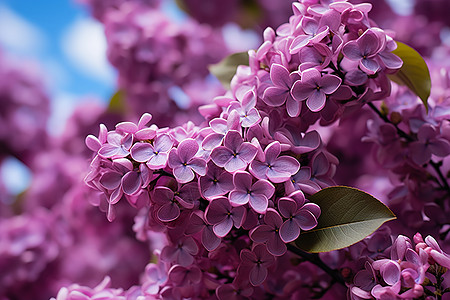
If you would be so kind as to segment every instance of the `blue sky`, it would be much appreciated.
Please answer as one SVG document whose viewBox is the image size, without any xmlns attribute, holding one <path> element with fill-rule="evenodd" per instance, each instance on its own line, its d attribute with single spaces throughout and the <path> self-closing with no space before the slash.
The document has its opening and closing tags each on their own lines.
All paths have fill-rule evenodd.
<svg viewBox="0 0 450 300">
<path fill-rule="evenodd" d="M 52 101 L 52 116 L 49 126 L 49 130 L 56 134 L 61 127 L 58 123 L 63 122 L 70 113 L 77 102 L 85 100 L 89 97 L 105 103 L 114 91 L 116 74 L 113 69 L 107 62 L 105 55 L 106 46 L 102 25 L 90 17 L 87 8 L 70 0 L 48 0 L 44 1 L 24 0 L 3 0 L 0 4 L 0 46 L 15 57 L 35 60 L 40 65 L 45 82 Z"/>
<path fill-rule="evenodd" d="M 86 8 L 72 0 L 47 0 L 43 1 L 27 0 L 1 0 L 0 5 L 0 47 L 6 52 L 16 58 L 34 61 L 38 64 L 50 98 L 52 102 L 52 114 L 48 127 L 51 134 L 60 134 L 66 119 L 79 101 L 97 101 L 106 103 L 115 90 L 116 75 L 114 70 L 108 63 L 105 56 L 106 44 L 102 25 L 91 18 Z M 14 194 L 19 193 L 29 185 L 31 177 L 27 169 L 16 160 L 11 158 L 4 162 L 0 170 L 1 176 L 8 190 Z"/>
</svg>

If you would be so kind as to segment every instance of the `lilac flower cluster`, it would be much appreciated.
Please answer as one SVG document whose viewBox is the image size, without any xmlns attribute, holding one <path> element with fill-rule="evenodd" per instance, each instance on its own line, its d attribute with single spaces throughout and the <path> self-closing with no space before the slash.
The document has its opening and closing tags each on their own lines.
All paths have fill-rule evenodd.
<svg viewBox="0 0 450 300">
<path fill-rule="evenodd" d="M 222 96 L 216 82 L 209 82 L 206 66 L 220 59 L 227 52 L 216 31 L 191 21 L 176 25 L 155 9 L 160 1 L 119 1 L 84 0 L 93 7 L 95 16 L 105 24 L 109 47 L 109 58 L 119 72 L 119 84 L 127 99 L 122 117 L 91 104 L 81 105 L 69 121 L 62 137 L 53 137 L 49 149 L 35 148 L 26 156 L 2 146 L 16 141 L 17 135 L 0 141 L 0 148 L 32 164 L 33 181 L 28 190 L 9 206 L 0 186 L 0 299 L 71 299 L 116 299 L 121 300 L 172 299 L 342 299 L 347 295 L 351 299 L 445 299 L 449 294 L 449 195 L 450 153 L 448 47 L 437 48 L 429 62 L 433 86 L 428 104 L 430 113 L 413 93 L 389 81 L 387 75 L 395 73 L 403 62 L 391 52 L 396 46 L 393 33 L 380 30 L 369 17 L 370 4 L 341 1 L 301 0 L 292 4 L 294 14 L 286 24 L 263 31 L 264 42 L 258 49 L 249 51 L 249 66 L 239 66 L 228 91 Z M 378 197 L 396 213 L 398 219 L 351 247 L 320 254 L 305 253 L 292 245 L 304 232 L 316 228 L 323 210 L 309 200 L 311 195 L 337 182 L 360 187 Z M 44 99 L 39 89 L 28 92 L 28 81 L 12 93 L 6 76 L 4 94 L 25 95 L 25 99 Z M 174 127 L 187 119 L 198 120 L 193 110 L 212 98 L 212 103 L 199 107 L 204 123 L 190 122 Z M 431 29 L 428 38 L 416 37 L 422 42 L 436 35 L 429 24 L 419 22 L 413 26 Z M 239 1 L 229 1 L 229 7 L 223 8 L 222 17 L 211 21 L 223 22 L 226 9 L 233 10 Z M 384 12 L 380 1 L 373 1 L 380 17 Z M 85 140 L 89 153 L 76 142 L 88 134 Z M 102 123 L 98 136 L 92 135 L 94 124 Z M 4 122 L 9 130 L 17 120 L 13 118 Z M 132 121 L 140 115 L 138 122 L 119 122 L 125 116 Z M 428 236 L 415 235 L 413 242 L 408 238 L 418 231 Z M 435 41 L 424 48 L 430 54 Z M 107 213 L 105 219 L 92 205 Z M 260 5 L 269 7 L 271 1 L 261 1 Z M 13 72 L 8 77 L 21 78 Z"/>
<path fill-rule="evenodd" d="M 239 67 L 231 85 L 233 94 L 240 95 L 250 89 L 255 88 L 259 102 L 259 109 L 273 114 L 275 109 L 282 118 L 297 118 L 301 123 L 299 127 L 303 130 L 320 118 L 323 125 L 330 124 L 347 111 L 352 111 L 371 101 L 382 99 L 390 94 L 390 84 L 386 75 L 402 67 L 402 60 L 390 52 L 396 48 L 396 42 L 383 30 L 371 26 L 371 22 L 367 15 L 371 8 L 370 4 L 353 5 L 345 1 L 328 4 L 313 4 L 293 3 L 294 14 L 289 22 L 282 25 L 275 31 L 269 27 L 264 33 L 264 43 L 255 51 L 250 51 L 250 67 Z"/>
<path fill-rule="evenodd" d="M 37 66 L 32 63 L 19 62 L 0 50 L 0 103 L 1 107 L 0 114 L 0 158 L 11 155 L 28 165 L 31 163 L 33 153 L 42 150 L 46 145 L 46 127 L 50 112 L 50 108 L 49 99 L 45 91 L 43 83 L 37 74 Z"/>
<path fill-rule="evenodd" d="M 53 222 L 52 217 L 46 210 L 37 210 L 34 214 L 15 216 L 10 218 L 0 219 L 0 270 L 2 270 L 2 275 L 0 281 L 0 295 L 12 295 L 23 289 L 32 282 L 38 279 L 55 259 L 59 253 L 59 246 L 55 238 L 55 233 L 52 229 Z"/>
<path fill-rule="evenodd" d="M 269 291 L 262 285 L 268 279 L 269 268 L 276 268 L 278 261 L 289 257 L 286 244 L 296 240 L 302 231 L 315 228 L 321 209 L 304 197 L 334 184 L 333 178 L 338 160 L 325 149 L 318 132 L 308 128 L 320 118 L 324 124 L 332 122 L 347 110 L 389 95 L 389 85 L 386 74 L 400 68 L 402 61 L 390 52 L 395 49 L 396 43 L 380 29 L 371 26 L 367 16 L 370 6 L 340 2 L 326 5 L 294 4 L 294 16 L 275 31 L 269 28 L 264 33 L 265 43 L 256 51 L 250 51 L 250 67 L 240 66 L 231 83 L 231 90 L 223 96 L 216 97 L 212 104 L 201 107 L 200 112 L 209 121 L 201 128 L 190 123 L 174 128 L 160 128 L 154 124 L 149 125 L 153 115 L 143 114 L 138 123 L 121 122 L 111 131 L 101 124 L 98 137 L 91 135 L 86 138 L 86 144 L 94 153 L 90 171 L 85 180 L 93 188 L 104 193 L 108 219 L 112 221 L 116 214 L 115 206 L 122 198 L 141 211 L 134 229 L 142 240 L 146 238 L 145 231 L 161 231 L 167 236 L 167 243 L 157 255 L 159 264 L 148 264 L 148 270 L 152 270 L 141 289 L 141 295 L 158 295 L 162 297 L 190 297 L 215 293 L 220 300 L 240 291 L 248 296 Z M 233 253 L 223 261 L 223 252 Z"/>
<path fill-rule="evenodd" d="M 191 119 L 194 118 L 198 106 L 223 92 L 222 88 L 219 83 L 208 78 L 208 65 L 216 63 L 227 54 L 227 49 L 220 33 L 205 25 L 201 25 L 192 20 L 187 20 L 180 24 L 175 23 L 161 11 L 135 2 L 125 2 L 118 9 L 109 11 L 105 16 L 103 21 L 108 45 L 107 56 L 112 65 L 117 68 L 119 75 L 119 87 L 125 91 L 126 99 L 129 104 L 130 116 L 139 116 L 144 112 L 149 111 L 159 119 L 155 122 L 161 126 L 180 124 L 189 120 L 186 116 L 188 111 Z M 192 89 L 201 89 L 203 93 L 193 93 Z"/>
<path fill-rule="evenodd" d="M 450 256 L 441 250 L 440 246 L 433 237 L 429 236 L 424 241 L 419 232 L 414 236 L 415 248 L 409 238 L 402 235 L 398 236 L 390 248 L 390 254 L 385 258 L 380 257 L 373 260 L 366 261 L 363 269 L 356 274 L 349 288 L 350 295 L 350 299 L 358 300 L 365 299 L 417 299 L 429 294 L 433 295 L 433 292 L 441 293 L 447 286 L 442 277 L 446 272 L 446 268 L 450 268 Z M 428 293 L 424 292 L 426 288 Z"/>
<path fill-rule="evenodd" d="M 386 170 L 391 179 L 392 187 L 388 193 L 387 200 L 390 206 L 400 218 L 402 224 L 395 232 L 414 235 L 414 231 L 428 229 L 430 234 L 446 236 L 448 232 L 448 225 L 445 217 L 449 212 L 446 204 L 450 191 L 445 175 L 449 169 L 449 162 L 447 158 L 450 153 L 450 137 L 447 132 L 449 115 L 447 91 L 446 69 L 441 67 L 435 67 L 431 64 L 432 81 L 434 85 L 429 101 L 429 114 L 417 97 L 403 87 L 393 85 L 393 93 L 384 103 L 381 109 L 387 123 L 373 117 L 367 121 L 368 132 L 362 141 L 370 142 L 374 144 L 373 152 L 376 162 Z"/>
<path fill-rule="evenodd" d="M 267 267 L 286 252 L 286 244 L 298 238 L 302 230 L 309 230 L 315 227 L 320 213 L 320 207 L 306 200 L 304 193 L 311 194 L 332 183 L 331 179 L 336 161 L 333 156 L 322 148 L 319 134 L 315 130 L 300 135 L 287 129 L 283 132 L 284 142 L 277 141 L 265 125 L 257 109 L 255 91 L 248 91 L 242 100 L 224 97 L 217 98 L 216 103 L 222 104 L 222 114 L 209 122 L 210 126 L 202 128 L 189 124 L 171 129 L 148 125 L 151 120 L 151 114 L 144 114 L 137 124 L 126 122 L 117 124 L 115 130 L 109 131 L 102 124 L 98 137 L 88 136 L 85 143 L 96 153 L 85 181 L 92 187 L 104 193 L 108 205 L 107 218 L 113 221 L 115 214 L 115 205 L 123 198 L 135 207 L 145 210 L 145 220 L 135 230 L 156 230 L 165 232 L 169 242 L 162 250 L 160 258 L 169 277 L 178 277 L 187 272 L 196 276 L 193 280 L 184 279 L 183 284 L 202 284 L 208 275 L 216 277 L 221 273 L 227 277 L 234 273 L 253 286 L 260 286 L 267 277 Z M 209 267 L 199 265 L 206 255 L 211 256 L 221 253 L 225 249 L 235 251 L 238 256 L 230 269 L 216 265 L 218 271 L 210 274 Z M 255 263 L 259 260 L 249 249 L 253 249 L 263 258 L 268 260 L 268 264 Z M 179 285 L 168 280 L 156 292 L 162 292 L 164 285 L 173 289 Z M 243 244 L 239 246 L 233 242 L 237 237 Z M 216 282 L 220 286 L 221 279 Z"/>
</svg>

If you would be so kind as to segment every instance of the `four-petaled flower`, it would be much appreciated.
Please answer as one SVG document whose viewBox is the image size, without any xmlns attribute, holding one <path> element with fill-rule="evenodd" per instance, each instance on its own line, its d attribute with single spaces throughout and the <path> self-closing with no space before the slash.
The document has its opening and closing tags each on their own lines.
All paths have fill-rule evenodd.
<svg viewBox="0 0 450 300">
<path fill-rule="evenodd" d="M 206 199 L 211 200 L 217 197 L 221 196 L 225 194 L 233 189 L 233 175 L 227 172 L 221 168 L 216 166 L 212 161 L 208 162 L 207 174 L 199 178 L 200 189 L 203 195 Z"/>
<path fill-rule="evenodd" d="M 311 111 L 316 112 L 322 110 L 326 102 L 326 96 L 335 92 L 339 87 L 342 81 L 338 76 L 327 74 L 322 76 L 320 72 L 314 68 L 305 70 L 301 74 L 301 80 L 296 81 L 293 86 L 291 91 L 292 97 L 298 101 L 302 101 L 306 100 L 306 105 Z"/>
<path fill-rule="evenodd" d="M 248 142 L 244 142 L 239 132 L 233 130 L 229 130 L 224 139 L 224 146 L 216 147 L 211 153 L 211 159 L 217 166 L 224 167 L 227 172 L 233 173 L 239 170 L 244 170 L 251 161 L 253 160 L 257 153 L 257 148 L 252 144 Z"/>
<path fill-rule="evenodd" d="M 214 233 L 219 237 L 223 237 L 227 235 L 230 231 L 234 225 L 235 228 L 240 228 L 242 224 L 245 219 L 246 213 L 246 209 L 242 206 L 232 207 L 229 200 L 225 197 L 221 197 L 211 201 L 205 212 L 205 218 L 209 223 L 214 225 L 213 228 Z"/>
<path fill-rule="evenodd" d="M 377 55 L 380 50 L 380 39 L 378 35 L 372 30 L 368 29 L 356 40 L 352 40 L 345 44 L 342 50 L 343 55 L 350 60 L 357 61 L 361 70 L 367 74 L 372 75 L 376 73 L 380 69 L 380 65 L 377 59 Z"/>
<path fill-rule="evenodd" d="M 287 248 L 284 241 L 281 237 L 280 229 L 283 223 L 282 218 L 276 210 L 272 208 L 268 208 L 264 217 L 264 224 L 258 226 L 250 231 L 249 235 L 252 240 L 257 243 L 266 243 L 267 249 L 272 255 L 277 256 L 281 256 L 286 252 Z"/>
<path fill-rule="evenodd" d="M 168 164 L 173 170 L 173 174 L 179 183 L 185 183 L 193 180 L 195 176 L 194 172 L 203 177 L 206 173 L 206 160 L 196 157 L 195 156 L 199 149 L 199 144 L 193 139 L 189 138 L 184 140 L 180 143 L 176 149 L 172 149 L 169 153 Z"/>
<path fill-rule="evenodd" d="M 237 171 L 233 177 L 234 189 L 230 192 L 229 197 L 231 204 L 235 206 L 243 205 L 249 203 L 252 209 L 259 213 L 265 213 L 267 209 L 268 205 L 268 199 L 270 199 L 274 193 L 275 188 L 269 181 L 265 180 L 259 180 L 252 185 L 252 177 L 249 173 L 241 171 Z"/>
<path fill-rule="evenodd" d="M 290 92 L 293 84 L 300 79 L 300 74 L 296 72 L 289 73 L 287 68 L 279 64 L 274 63 L 271 67 L 270 72 L 270 77 L 272 82 L 274 86 L 268 87 L 264 92 L 262 100 L 269 106 L 277 107 L 282 105 L 286 102 L 286 107 L 288 114 L 292 117 L 296 117 L 300 114 L 300 110 L 301 106 L 295 99 L 293 99 Z"/>
<path fill-rule="evenodd" d="M 164 168 L 166 166 L 168 157 L 168 151 L 172 149 L 173 142 L 170 137 L 166 134 L 162 134 L 155 138 L 153 144 L 147 143 L 136 143 L 130 150 L 132 158 L 137 162 L 146 163 L 149 168 L 153 170 Z"/>
<path fill-rule="evenodd" d="M 316 226 L 317 226 L 317 220 L 320 215 L 320 207 L 313 203 L 305 203 L 305 199 L 303 194 L 301 191 L 297 191 L 286 197 L 280 198 L 278 202 L 278 208 L 281 215 L 286 219 L 280 229 L 280 238 L 286 243 L 291 242 L 298 238 L 300 234 L 300 230 L 310 230 Z"/>
<path fill-rule="evenodd" d="M 274 141 L 265 148 L 264 155 L 264 161 L 253 160 L 251 164 L 249 169 L 251 174 L 260 179 L 267 179 L 275 183 L 280 183 L 289 180 L 291 176 L 297 173 L 300 168 L 300 164 L 294 157 L 290 156 L 278 156 L 281 152 L 281 146 L 278 141 Z"/>
<path fill-rule="evenodd" d="M 240 254 L 241 261 L 242 266 L 245 267 L 250 268 L 249 273 L 249 279 L 250 283 L 254 286 L 258 286 L 264 282 L 267 276 L 268 272 L 267 268 L 275 262 L 274 256 L 267 252 L 266 248 L 263 244 L 259 244 L 254 247 L 252 251 L 247 249 L 243 249 Z"/>
<path fill-rule="evenodd" d="M 409 147 L 410 147 L 410 154 L 413 161 L 418 165 L 422 165 L 428 162 L 431 158 L 432 154 L 440 157 L 444 157 L 450 154 L 450 143 L 445 139 L 438 136 L 438 132 L 435 127 L 429 124 L 425 124 L 420 127 L 417 135 L 418 141 L 412 142 Z"/>
</svg>

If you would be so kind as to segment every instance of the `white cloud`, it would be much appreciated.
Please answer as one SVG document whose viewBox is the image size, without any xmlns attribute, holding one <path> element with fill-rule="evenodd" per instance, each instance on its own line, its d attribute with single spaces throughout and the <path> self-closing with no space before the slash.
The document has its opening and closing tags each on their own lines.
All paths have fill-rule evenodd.
<svg viewBox="0 0 450 300">
<path fill-rule="evenodd" d="M 388 2 L 396 13 L 400 15 L 410 15 L 413 13 L 414 7 L 414 0 L 388 0 Z"/>
<path fill-rule="evenodd" d="M 61 134 L 64 129 L 67 120 L 73 112 L 79 101 L 80 97 L 78 96 L 63 92 L 60 92 L 53 95 L 51 103 L 51 115 L 48 123 L 47 124 L 47 129 L 52 135 L 56 136 Z"/>
<path fill-rule="evenodd" d="M 31 174 L 29 169 L 22 163 L 16 159 L 11 157 L 7 157 L 0 166 L 0 176 L 3 183 L 6 189 L 9 193 L 13 195 L 17 195 L 22 192 L 29 187 L 31 180 Z"/>
<path fill-rule="evenodd" d="M 261 42 L 260 36 L 251 30 L 244 30 L 240 28 L 237 24 L 232 23 L 228 23 L 223 27 L 222 31 L 226 45 L 227 45 L 231 52 L 237 52 L 246 51 L 250 49 L 257 49 Z"/>
<path fill-rule="evenodd" d="M 103 26 L 99 23 L 91 19 L 83 18 L 75 21 L 67 30 L 62 39 L 62 49 L 67 57 L 80 71 L 94 79 L 102 81 L 106 83 L 113 83 L 114 79 L 114 73 L 113 69 L 109 64 L 106 57 L 106 52 L 107 46 Z"/>
<path fill-rule="evenodd" d="M 0 44 L 9 51 L 18 54 L 34 54 L 39 51 L 42 50 L 46 43 L 46 39 L 43 33 L 37 27 L 18 15 L 7 7 L 3 5 L 0 5 Z"/>
</svg>

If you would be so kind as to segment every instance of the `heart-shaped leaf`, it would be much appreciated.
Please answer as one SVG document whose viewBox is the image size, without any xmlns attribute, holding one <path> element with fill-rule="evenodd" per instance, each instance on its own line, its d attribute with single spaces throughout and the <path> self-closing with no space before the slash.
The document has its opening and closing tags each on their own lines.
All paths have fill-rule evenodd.
<svg viewBox="0 0 450 300">
<path fill-rule="evenodd" d="M 218 63 L 213 65 L 209 65 L 209 70 L 213 75 L 217 77 L 224 87 L 227 89 L 230 87 L 230 82 L 236 72 L 238 65 L 249 65 L 249 57 L 247 52 L 238 52 L 228 56 Z"/>
<path fill-rule="evenodd" d="M 429 70 L 427 64 L 418 52 L 404 43 L 397 42 L 397 48 L 392 53 L 398 56 L 403 60 L 403 64 L 399 71 L 393 75 L 389 75 L 389 78 L 400 85 L 405 85 L 420 98 L 428 111 L 428 105 L 427 101 L 430 94 L 431 86 L 431 80 Z"/>
<path fill-rule="evenodd" d="M 310 201 L 320 206 L 321 210 L 321 214 L 319 218 L 317 227 L 309 231 L 303 231 L 295 243 L 297 247 L 305 251 L 314 253 L 323 252 L 327 252 L 347 247 L 360 241 L 371 234 L 385 222 L 396 218 L 389 208 L 369 194 L 357 189 L 343 186 L 336 186 L 323 189 L 309 197 Z"/>
</svg>

